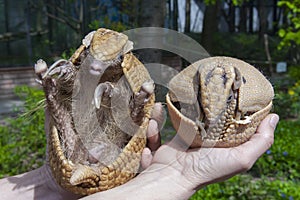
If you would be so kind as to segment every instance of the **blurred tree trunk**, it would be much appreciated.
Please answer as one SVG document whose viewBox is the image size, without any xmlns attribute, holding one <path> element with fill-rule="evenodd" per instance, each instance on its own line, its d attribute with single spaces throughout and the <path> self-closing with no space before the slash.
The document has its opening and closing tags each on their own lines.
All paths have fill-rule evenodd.
<svg viewBox="0 0 300 200">
<path fill-rule="evenodd" d="M 253 1 L 249 1 L 249 33 L 253 33 Z"/>
<path fill-rule="evenodd" d="M 267 14 L 268 14 L 267 12 L 266 1 L 258 1 L 258 8 L 259 24 L 259 39 L 262 43 L 264 40 L 264 34 L 268 33 L 267 32 L 268 25 L 267 20 Z"/>
<path fill-rule="evenodd" d="M 229 6 L 229 11 L 228 16 L 229 14 L 228 18 L 229 32 L 235 32 L 235 7 L 232 1 L 230 1 Z"/>
<path fill-rule="evenodd" d="M 150 0 L 152 1 L 146 0 L 141 0 L 140 3 L 140 16 L 138 20 L 138 25 L 146 27 L 147 26 L 158 27 L 162 27 L 164 26 L 165 8 L 166 4 L 166 0 Z"/>
<path fill-rule="evenodd" d="M 171 0 L 167 0 L 167 4 L 168 6 L 166 11 L 168 19 L 168 23 L 167 27 L 169 28 L 173 28 L 172 27 L 173 14 L 172 9 Z"/>
<path fill-rule="evenodd" d="M 43 13 L 44 15 L 43 11 L 44 5 L 42 0 L 38 0 L 36 3 L 37 8 L 36 15 L 36 30 L 37 32 L 41 32 L 43 29 Z"/>
<path fill-rule="evenodd" d="M 91 1 L 87 1 L 81 0 L 82 2 L 81 1 L 82 9 L 82 21 L 81 34 L 83 38 L 88 32 L 89 30 L 89 24 L 91 20 L 89 9 L 91 7 L 90 4 Z"/>
<path fill-rule="evenodd" d="M 8 3 L 12 1 L 4 0 L 4 9 L 5 23 L 4 21 L 5 25 L 5 30 L 6 32 L 10 32 L 9 21 L 9 8 L 8 10 L 9 6 Z M 10 48 L 10 43 L 8 40 L 6 43 L 6 51 L 7 55 L 9 55 L 11 51 Z"/>
<path fill-rule="evenodd" d="M 178 0 L 173 0 L 173 29 L 177 31 L 178 29 Z"/>
<path fill-rule="evenodd" d="M 139 27 L 164 27 L 165 14 L 166 0 L 141 0 L 140 3 L 140 10 L 138 22 Z M 161 63 L 161 57 L 162 55 L 160 50 L 156 49 L 142 49 L 144 50 L 139 50 L 139 55 L 142 61 L 142 62 L 149 63 Z M 155 38 L 152 42 L 158 42 Z"/>
<path fill-rule="evenodd" d="M 212 52 L 213 48 L 213 36 L 216 31 L 217 33 L 218 27 L 218 16 L 220 5 L 220 1 L 218 0 L 213 4 L 211 4 L 207 5 L 204 13 L 203 26 L 203 28 L 201 38 L 201 43 L 206 50 L 207 51 L 210 53 Z"/>
<path fill-rule="evenodd" d="M 139 15 L 139 0 L 130 0 L 132 1 L 126 0 L 119 0 L 120 4 L 119 8 L 122 14 L 126 14 L 128 17 L 128 21 L 129 25 L 133 27 L 137 27 L 138 25 L 138 19 L 140 18 L 136 17 Z"/>
<path fill-rule="evenodd" d="M 32 41 L 30 33 L 31 31 L 31 17 L 30 19 L 31 13 L 30 2 L 31 1 L 27 0 L 27 6 L 24 11 L 25 11 L 25 20 L 26 34 L 27 48 L 28 58 L 28 62 L 31 66 L 33 64 L 32 57 L 33 59 L 33 54 Z"/>
<path fill-rule="evenodd" d="M 165 15 L 166 0 L 141 0 L 140 5 L 139 25 L 141 27 L 164 27 Z M 149 49 L 144 49 L 138 50 L 137 54 L 139 59 L 145 64 L 150 63 L 162 63 L 162 51 L 159 49 L 151 49 L 147 48 Z M 140 33 L 141 41 L 145 41 L 145 43 L 150 43 L 155 46 L 159 46 L 163 42 L 161 33 L 154 33 L 152 34 L 148 32 L 143 32 L 145 33 Z M 156 98 L 160 101 L 163 101 L 163 98 L 159 98 L 163 96 L 162 91 L 163 91 L 162 86 L 157 84 L 155 87 Z"/>
<path fill-rule="evenodd" d="M 221 14 L 222 14 L 224 18 L 227 23 L 228 27 L 228 31 L 231 32 L 235 32 L 235 8 L 236 10 L 234 3 L 231 1 L 226 1 L 226 5 L 227 4 L 229 8 L 228 7 L 228 12 L 226 12 L 226 8 L 222 8 L 221 10 Z M 224 7 L 223 4 L 222 7 Z"/>
<path fill-rule="evenodd" d="M 246 33 L 247 31 L 247 18 L 248 10 L 246 6 L 247 6 L 245 2 L 244 1 L 240 8 L 240 13 L 239 11 L 240 15 L 239 28 L 239 32 L 241 32 Z"/>
<path fill-rule="evenodd" d="M 279 17 L 277 10 L 278 6 L 277 8 L 277 2 L 278 2 L 277 0 L 273 0 L 273 34 L 275 35 L 277 33 L 278 29 L 278 15 Z"/>
<path fill-rule="evenodd" d="M 190 31 L 191 14 L 191 0 L 186 0 L 185 11 L 185 27 L 184 31 L 185 33 L 189 33 Z"/>
<path fill-rule="evenodd" d="M 48 36 L 48 40 L 50 41 L 49 44 L 49 48 L 52 53 L 54 49 L 53 47 L 54 43 L 52 42 L 54 37 L 53 30 L 55 30 L 54 25 L 53 18 L 48 15 L 47 16 L 47 26 L 49 27 L 47 27 L 49 31 Z M 54 5 L 54 0 L 48 0 L 49 5 L 48 3 L 47 5 L 46 3 L 46 13 L 54 13 L 54 8 L 49 6 L 50 3 L 52 5 Z"/>
</svg>

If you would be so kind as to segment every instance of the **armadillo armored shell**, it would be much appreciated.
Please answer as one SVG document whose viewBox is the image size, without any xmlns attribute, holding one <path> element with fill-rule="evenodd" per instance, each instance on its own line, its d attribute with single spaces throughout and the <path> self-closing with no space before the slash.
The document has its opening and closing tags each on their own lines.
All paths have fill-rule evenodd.
<svg viewBox="0 0 300 200">
<path fill-rule="evenodd" d="M 76 194 L 87 195 L 97 192 L 107 190 L 125 183 L 135 176 L 138 172 L 141 158 L 141 153 L 146 144 L 146 133 L 150 116 L 155 99 L 153 91 L 154 84 L 148 72 L 141 62 L 130 52 L 132 48 L 132 42 L 128 40 L 127 36 L 101 27 L 96 31 L 92 32 L 85 37 L 81 45 L 69 60 L 59 60 L 48 69 L 45 63 L 40 59 L 36 65 L 35 69 L 45 92 L 48 111 L 51 117 L 50 122 L 50 132 L 48 138 L 48 161 L 54 178 L 63 188 Z M 98 150 L 102 150 L 102 143 L 94 144 L 101 140 L 97 132 L 83 134 L 91 135 L 90 143 L 94 145 L 93 149 L 89 148 L 88 143 L 83 142 L 75 123 L 78 123 L 72 114 L 72 98 L 78 93 L 76 83 L 77 75 L 80 69 L 85 67 L 97 73 L 92 77 L 100 77 L 95 92 L 94 103 L 90 102 L 90 106 L 97 119 L 103 135 L 111 139 L 106 130 L 111 129 L 110 133 L 124 140 L 117 144 L 120 149 L 112 159 L 106 158 L 105 154 L 99 154 Z M 118 122 L 117 116 L 119 112 L 113 110 L 113 98 L 128 102 L 122 111 L 133 121 L 135 128 L 125 130 L 118 125 L 126 122 Z M 109 145 L 114 141 L 104 143 L 104 152 L 109 151 Z M 83 126 L 87 122 L 80 122 Z M 122 91 L 126 93 L 123 97 Z"/>
<path fill-rule="evenodd" d="M 255 133 L 258 126 L 261 121 L 270 111 L 272 107 L 272 101 L 274 94 L 273 88 L 269 81 L 255 68 L 247 63 L 237 59 L 228 57 L 211 57 L 199 61 L 192 64 L 177 75 L 170 81 L 169 86 L 170 90 L 166 98 L 168 108 L 171 120 L 180 137 L 191 147 L 233 147 L 248 141 L 251 136 Z"/>
</svg>

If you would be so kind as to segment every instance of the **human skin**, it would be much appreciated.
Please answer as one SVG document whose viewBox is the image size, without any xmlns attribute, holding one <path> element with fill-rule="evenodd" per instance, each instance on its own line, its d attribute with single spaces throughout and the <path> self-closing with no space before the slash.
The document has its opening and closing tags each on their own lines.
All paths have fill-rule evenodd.
<svg viewBox="0 0 300 200">
<path fill-rule="evenodd" d="M 223 181 L 239 173 L 249 170 L 258 158 L 273 144 L 274 138 L 274 131 L 279 119 L 278 115 L 274 114 L 270 114 L 262 121 L 255 134 L 245 143 L 236 147 L 228 148 L 209 148 L 187 149 L 177 140 L 161 146 L 159 128 L 162 121 L 162 105 L 156 104 L 152 118 L 147 132 L 148 142 L 148 148 L 144 149 L 141 163 L 145 170 L 136 177 L 127 183 L 118 187 L 82 198 L 83 199 L 128 199 L 132 200 L 137 199 L 167 199 L 187 199 L 197 191 L 203 187 L 212 183 Z M 68 192 L 62 189 L 53 179 L 48 164 L 45 165 L 33 171 L 12 177 L 5 178 L 0 180 L 1 199 L 78 199 L 79 197 Z"/>
</svg>

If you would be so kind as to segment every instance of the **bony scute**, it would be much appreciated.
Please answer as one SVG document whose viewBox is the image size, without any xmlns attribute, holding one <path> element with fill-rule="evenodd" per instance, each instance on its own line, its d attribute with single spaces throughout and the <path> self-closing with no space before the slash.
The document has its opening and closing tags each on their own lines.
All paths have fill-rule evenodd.
<svg viewBox="0 0 300 200">
<path fill-rule="evenodd" d="M 228 57 L 210 57 L 196 62 L 191 65 L 172 78 L 169 84 L 170 91 L 167 95 L 166 99 L 172 123 L 179 135 L 189 147 L 230 147 L 237 146 L 247 141 L 254 133 L 261 120 L 270 112 L 274 95 L 274 91 L 271 84 L 256 68 L 241 60 Z"/>
</svg>

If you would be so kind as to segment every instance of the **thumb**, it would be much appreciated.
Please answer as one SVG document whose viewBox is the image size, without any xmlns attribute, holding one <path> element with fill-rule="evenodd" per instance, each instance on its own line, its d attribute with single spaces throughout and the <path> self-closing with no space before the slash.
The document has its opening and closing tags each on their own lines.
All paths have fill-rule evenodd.
<svg viewBox="0 0 300 200">
<path fill-rule="evenodd" d="M 279 120 L 279 116 L 276 114 L 269 114 L 260 124 L 258 127 L 255 135 L 262 141 L 260 142 L 265 142 L 266 150 L 273 144 L 274 140 L 274 132 L 276 127 Z M 253 138 L 256 140 L 257 140 L 255 137 Z"/>
<path fill-rule="evenodd" d="M 240 146 L 242 147 L 241 148 L 247 149 L 248 155 L 250 157 L 258 159 L 264 152 L 270 148 L 274 141 L 274 131 L 279 120 L 279 116 L 276 114 L 269 114 L 260 124 L 255 134 L 251 137 L 249 141 Z"/>
<path fill-rule="evenodd" d="M 269 114 L 261 123 L 257 130 L 257 134 L 262 133 L 266 131 L 270 132 L 274 132 L 275 129 L 279 120 L 279 116 L 276 114 Z"/>
</svg>

